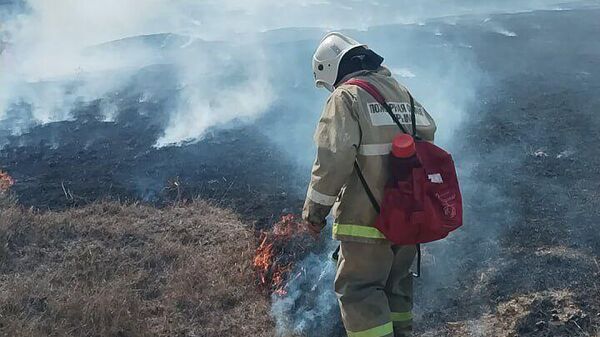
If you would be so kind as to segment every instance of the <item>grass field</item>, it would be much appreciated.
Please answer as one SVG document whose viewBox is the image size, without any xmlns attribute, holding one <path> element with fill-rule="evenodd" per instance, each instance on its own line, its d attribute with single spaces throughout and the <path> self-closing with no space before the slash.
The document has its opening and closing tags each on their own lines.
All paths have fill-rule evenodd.
<svg viewBox="0 0 600 337">
<path fill-rule="evenodd" d="M 250 265 L 256 239 L 252 231 L 233 214 L 200 201 L 183 206 L 177 205 L 159 209 L 138 204 L 125 205 L 113 202 L 95 203 L 86 207 L 56 212 L 35 211 L 14 205 L 4 196 L 0 217 L 0 335 L 7 336 L 273 336 L 268 299 L 256 291 L 255 278 Z"/>
</svg>

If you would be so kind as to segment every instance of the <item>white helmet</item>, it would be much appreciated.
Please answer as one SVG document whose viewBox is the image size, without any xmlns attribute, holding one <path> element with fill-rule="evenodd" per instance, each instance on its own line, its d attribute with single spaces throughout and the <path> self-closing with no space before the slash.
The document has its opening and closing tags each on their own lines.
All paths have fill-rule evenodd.
<svg viewBox="0 0 600 337">
<path fill-rule="evenodd" d="M 313 72 L 315 80 L 315 85 L 320 88 L 325 87 L 330 91 L 334 91 L 334 85 L 337 78 L 339 66 L 342 58 L 349 51 L 358 47 L 368 47 L 365 45 L 360 43 L 349 37 L 337 32 L 330 32 L 321 41 L 313 57 L 312 64 Z"/>
</svg>

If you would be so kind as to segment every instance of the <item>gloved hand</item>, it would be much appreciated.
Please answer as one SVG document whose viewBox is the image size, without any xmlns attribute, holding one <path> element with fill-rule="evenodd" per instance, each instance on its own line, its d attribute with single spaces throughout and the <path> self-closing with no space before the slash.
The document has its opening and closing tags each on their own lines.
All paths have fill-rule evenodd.
<svg viewBox="0 0 600 337">
<path fill-rule="evenodd" d="M 325 226 L 326 222 L 322 223 L 317 223 L 306 221 L 305 224 L 306 227 L 311 234 L 311 235 L 315 236 L 315 237 L 319 235 L 322 230 Z"/>
<path fill-rule="evenodd" d="M 309 208 L 305 207 L 302 215 L 307 228 L 314 236 L 318 236 L 327 223 L 326 218 L 330 211 L 330 207 L 318 207 L 319 205 L 316 207 Z"/>
</svg>

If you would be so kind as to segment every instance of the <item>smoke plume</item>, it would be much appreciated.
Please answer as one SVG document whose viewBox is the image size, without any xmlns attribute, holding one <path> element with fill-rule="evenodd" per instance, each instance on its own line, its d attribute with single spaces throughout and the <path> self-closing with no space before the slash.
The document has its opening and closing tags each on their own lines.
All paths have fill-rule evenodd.
<svg viewBox="0 0 600 337">
<path fill-rule="evenodd" d="M 235 120 L 253 120 L 270 110 L 278 93 L 273 87 L 282 85 L 288 78 L 289 69 L 274 69 L 273 64 L 297 52 L 291 49 L 275 55 L 265 53 L 265 43 L 305 39 L 316 40 L 328 29 L 361 29 L 384 24 L 420 22 L 432 17 L 513 10 L 527 10 L 552 3 L 552 1 L 507 1 L 481 2 L 465 1 L 442 5 L 429 1 L 416 3 L 409 1 L 382 1 L 375 5 L 368 2 L 307 0 L 301 1 L 223 1 L 111 0 L 100 3 L 90 3 L 73 0 L 48 1 L 44 0 L 3 2 L 0 10 L 3 20 L 0 30 L 2 45 L 0 81 L 0 120 L 16 133 L 24 131 L 22 126 L 6 124 L 11 110 L 26 109 L 27 125 L 57 121 L 73 118 L 71 112 L 77 104 L 103 98 L 124 88 L 135 71 L 153 64 L 173 64 L 177 79 L 175 99 L 164 127 L 164 135 L 156 141 L 158 146 L 196 140 L 212 127 L 226 125 Z M 291 31 L 264 35 L 260 33 L 290 27 L 311 27 L 317 29 L 300 34 Z M 300 69 L 306 74 L 300 79 L 302 83 L 310 82 L 309 61 L 304 58 L 303 63 L 285 65 Z M 143 40 L 144 36 L 165 33 L 177 35 L 171 42 Z M 112 42 L 133 37 L 127 47 L 113 48 Z M 107 120 L 114 113 L 114 109 L 108 109 Z M 309 109 L 319 110 L 315 103 Z"/>
</svg>

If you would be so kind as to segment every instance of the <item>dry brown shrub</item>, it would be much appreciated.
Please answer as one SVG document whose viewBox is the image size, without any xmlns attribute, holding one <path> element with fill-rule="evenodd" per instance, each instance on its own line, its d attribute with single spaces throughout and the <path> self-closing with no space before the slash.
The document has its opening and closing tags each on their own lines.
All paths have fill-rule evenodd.
<svg viewBox="0 0 600 337">
<path fill-rule="evenodd" d="M 82 208 L 56 212 L 39 212 L 12 206 L 0 208 L 0 335 L 7 336 L 248 336 L 273 336 L 273 326 L 269 316 L 269 302 L 256 291 L 255 278 L 250 265 L 256 242 L 253 232 L 232 213 L 199 201 L 185 206 L 175 206 L 159 209 L 143 205 L 124 205 L 117 203 L 98 203 Z"/>
</svg>

